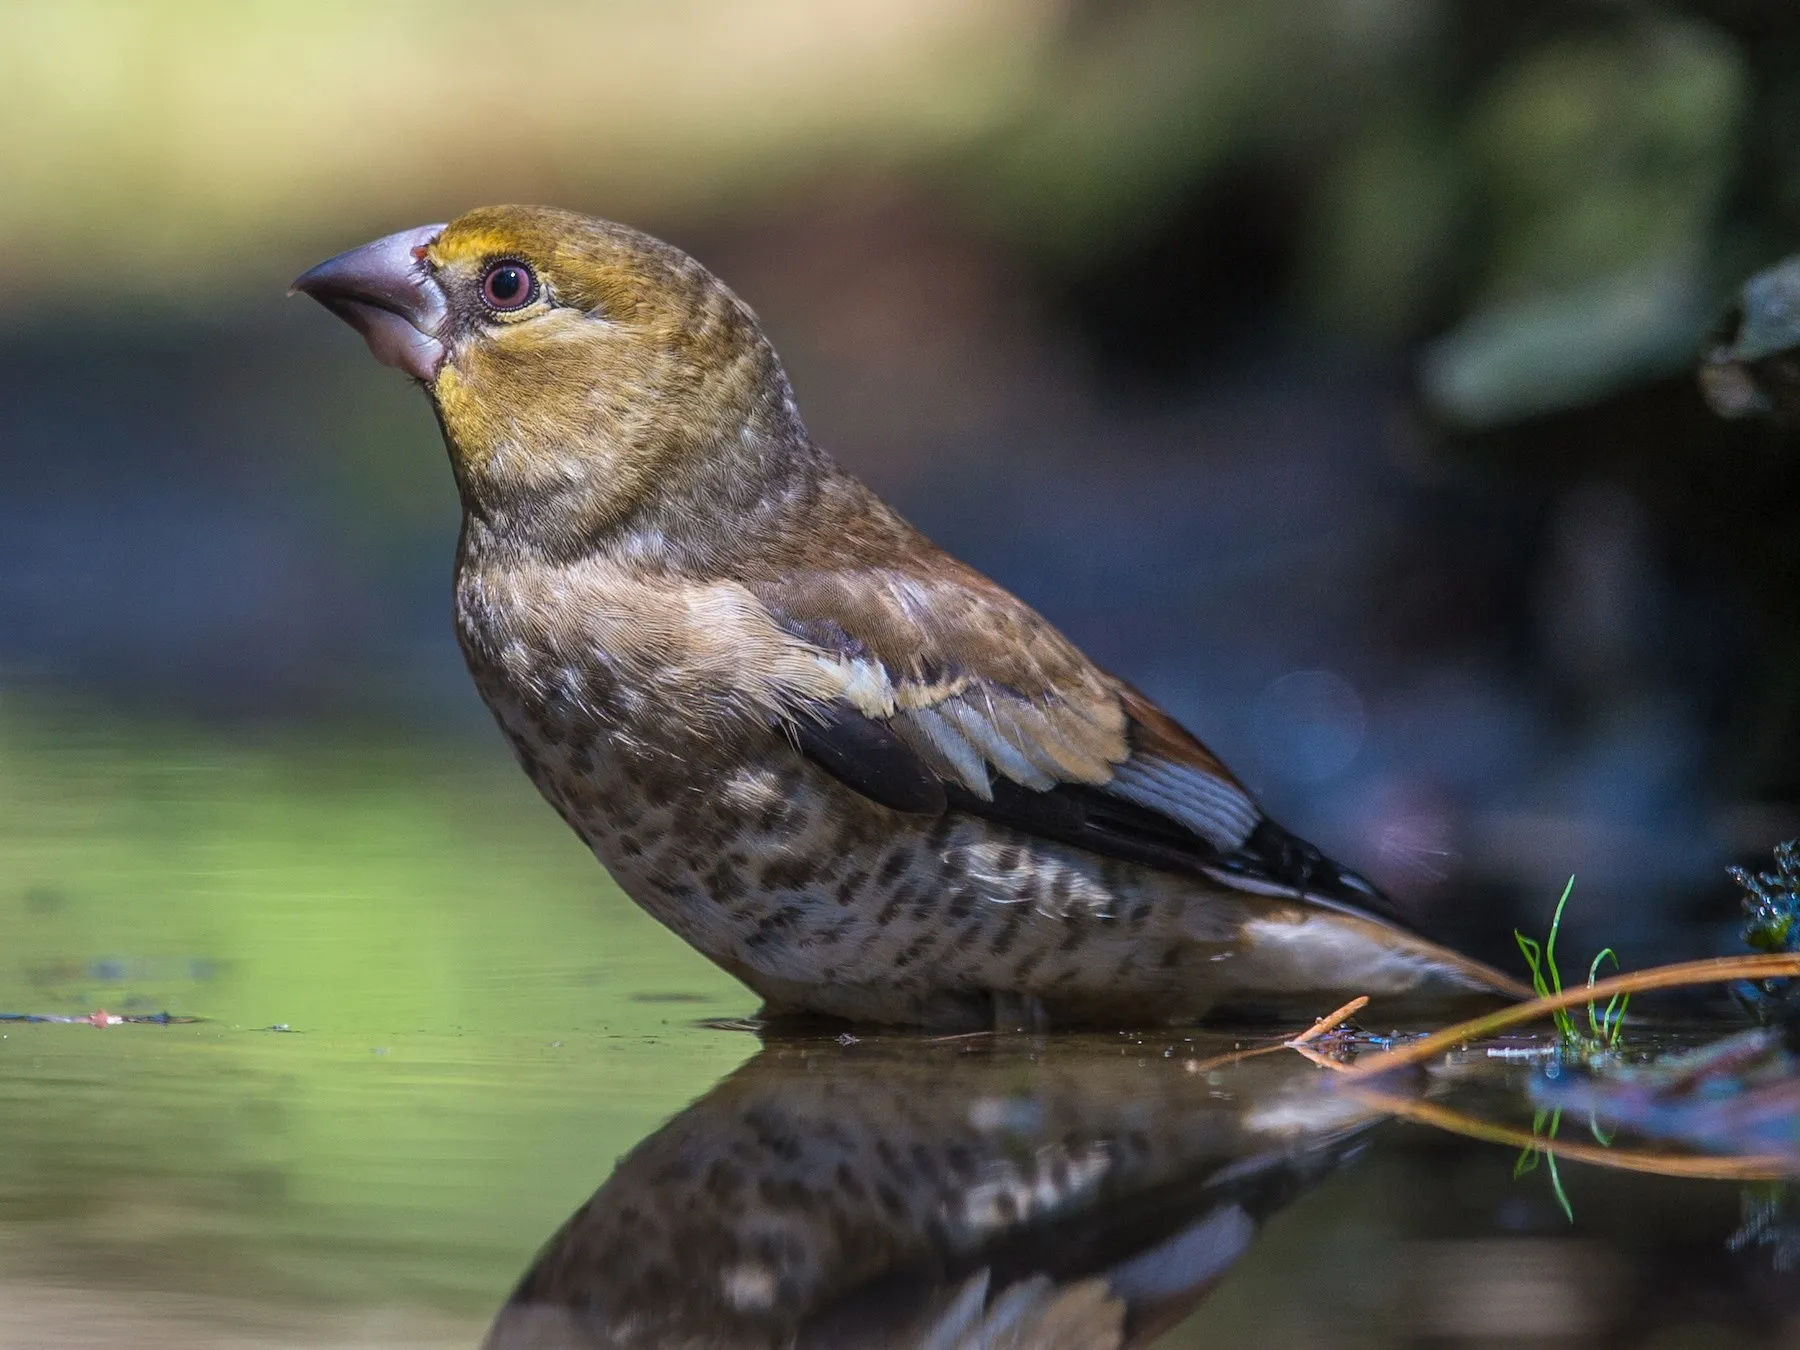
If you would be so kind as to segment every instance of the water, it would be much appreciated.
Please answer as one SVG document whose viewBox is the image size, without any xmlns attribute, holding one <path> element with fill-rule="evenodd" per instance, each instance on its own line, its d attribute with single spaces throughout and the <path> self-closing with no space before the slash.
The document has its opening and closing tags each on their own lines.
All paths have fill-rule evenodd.
<svg viewBox="0 0 1800 1350">
<path fill-rule="evenodd" d="M 493 746 L 451 751 L 393 740 L 377 729 L 308 738 L 208 733 L 0 705 L 0 1012 L 195 1017 L 175 1024 L 0 1024 L 0 1346 L 402 1346 L 508 1345 L 1164 1345 L 1168 1346 L 1613 1345 L 1684 1347 L 1800 1344 L 1800 1245 L 1767 1185 L 1658 1176 L 1567 1160 L 1514 1176 L 1520 1150 L 1391 1115 L 1293 1051 L 1232 1060 L 1247 1033 L 948 1039 L 891 1035 L 764 1042 L 738 1028 L 754 1000 L 627 904 Z M 1474 1054 L 1394 1088 L 1418 1109 L 1530 1131 L 1535 1060 Z M 1558 1137 L 1625 1154 L 1689 1155 L 1682 1144 L 1606 1132 L 1571 1114 Z"/>
</svg>

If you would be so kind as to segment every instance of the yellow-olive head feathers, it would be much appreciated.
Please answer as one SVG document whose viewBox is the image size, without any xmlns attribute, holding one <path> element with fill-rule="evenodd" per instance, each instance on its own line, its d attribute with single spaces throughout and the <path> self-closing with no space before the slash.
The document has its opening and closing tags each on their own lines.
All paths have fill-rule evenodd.
<svg viewBox="0 0 1800 1350">
<path fill-rule="evenodd" d="M 425 249 L 423 260 L 445 298 L 444 359 L 430 388 L 466 499 L 473 509 L 533 518 L 584 534 L 616 523 L 653 495 L 668 493 L 686 479 L 714 479 L 738 469 L 756 477 L 746 444 L 782 440 L 796 420 L 787 380 L 752 311 L 702 266 L 669 245 L 622 226 L 544 207 L 477 208 L 452 222 Z"/>
</svg>

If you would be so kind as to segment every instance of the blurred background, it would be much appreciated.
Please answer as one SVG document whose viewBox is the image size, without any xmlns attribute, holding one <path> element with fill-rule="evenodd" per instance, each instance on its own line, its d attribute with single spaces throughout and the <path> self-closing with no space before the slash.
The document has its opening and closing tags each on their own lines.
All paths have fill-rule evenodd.
<svg viewBox="0 0 1800 1350">
<path fill-rule="evenodd" d="M 255 1025 L 560 1027 L 570 1011 L 611 1028 L 749 1008 L 740 991 L 625 906 L 516 771 L 462 669 L 447 615 L 456 499 L 425 401 L 326 313 L 282 293 L 307 265 L 376 235 L 501 200 L 553 203 L 634 223 L 695 253 L 757 309 L 786 359 L 814 435 L 938 541 L 1026 597 L 1103 663 L 1162 701 L 1229 761 L 1285 823 L 1380 881 L 1428 928 L 1516 970 L 1511 928 L 1540 932 L 1571 873 L 1567 951 L 1613 945 L 1626 966 L 1731 948 L 1737 904 L 1722 869 L 1800 830 L 1800 436 L 1764 421 L 1719 421 L 1698 395 L 1694 362 L 1739 284 L 1800 242 L 1800 10 L 1782 0 L 724 0 L 62 3 L 0 6 L 0 1000 L 14 1009 L 176 1008 Z M 597 1132 L 604 1160 L 712 1079 L 733 1053 L 715 1047 Z M 495 1244 L 526 1250 L 576 1195 L 557 1180 Z M 515 973 L 548 969 L 548 987 L 519 1014 Z M 244 1170 L 250 1207 L 283 1171 L 265 1160 Z M 71 1120 L 33 1096 L 44 1138 L 70 1139 Z"/>
<path fill-rule="evenodd" d="M 814 434 L 942 543 L 1026 596 L 1100 660 L 1162 700 L 1225 756 L 1288 824 L 1372 874 L 1433 928 L 1500 959 L 1515 923 L 1540 927 L 1570 873 L 1572 930 L 1618 947 L 1630 965 L 1728 939 L 1733 903 L 1720 866 L 1800 830 L 1800 556 L 1790 539 L 1800 474 L 1793 433 L 1714 420 L 1691 379 L 1696 352 L 1737 284 L 1800 240 L 1800 13 L 1758 0 L 1649 4 L 1588 0 L 985 0 L 762 0 L 757 4 L 70 4 L 0 12 L 0 664 L 0 707 L 9 719 L 173 719 L 228 741 L 288 728 L 315 739 L 363 726 L 502 753 L 454 652 L 446 611 L 456 504 L 433 423 L 419 395 L 284 285 L 312 261 L 377 234 L 502 199 L 555 203 L 636 223 L 696 253 L 758 309 L 786 358 Z"/>
</svg>

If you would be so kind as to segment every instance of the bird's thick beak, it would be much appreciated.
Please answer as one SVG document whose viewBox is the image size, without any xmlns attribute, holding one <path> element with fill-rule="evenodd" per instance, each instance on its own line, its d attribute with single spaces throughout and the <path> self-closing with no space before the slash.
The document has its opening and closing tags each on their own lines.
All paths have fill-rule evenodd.
<svg viewBox="0 0 1800 1350">
<path fill-rule="evenodd" d="M 305 292 L 362 334 L 378 362 L 398 368 L 428 385 L 434 381 L 446 355 L 438 333 L 446 311 L 444 294 L 424 262 L 424 251 L 446 227 L 441 223 L 389 235 L 323 262 L 295 280 L 288 293 Z"/>
</svg>

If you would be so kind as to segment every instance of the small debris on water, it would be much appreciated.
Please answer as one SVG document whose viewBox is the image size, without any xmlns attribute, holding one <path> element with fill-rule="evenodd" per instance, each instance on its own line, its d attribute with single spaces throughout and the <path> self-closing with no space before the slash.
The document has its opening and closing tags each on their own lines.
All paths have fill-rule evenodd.
<svg viewBox="0 0 1800 1350">
<path fill-rule="evenodd" d="M 127 1024 L 152 1024 L 161 1025 L 198 1023 L 203 1018 L 175 1016 L 166 1011 L 150 1014 L 114 1014 L 100 1009 L 86 1015 L 70 1015 L 0 1012 L 0 1023 L 57 1024 L 73 1025 L 82 1024 L 100 1027 Z"/>
</svg>

